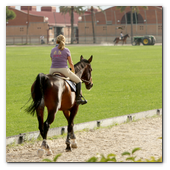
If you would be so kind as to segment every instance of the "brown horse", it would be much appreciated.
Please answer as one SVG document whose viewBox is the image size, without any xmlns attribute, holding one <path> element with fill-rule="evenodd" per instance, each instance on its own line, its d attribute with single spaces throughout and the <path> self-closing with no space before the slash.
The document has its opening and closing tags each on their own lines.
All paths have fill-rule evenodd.
<svg viewBox="0 0 170 170">
<path fill-rule="evenodd" d="M 37 77 L 31 88 L 31 92 L 33 100 L 31 104 L 26 110 L 30 114 L 34 115 L 35 111 L 36 111 L 37 118 L 39 123 L 39 127 L 40 133 L 43 139 L 43 141 L 41 147 L 41 152 L 43 148 L 47 151 L 47 155 L 51 155 L 52 153 L 49 146 L 46 141 L 47 137 L 47 133 L 51 124 L 54 121 L 56 112 L 59 110 L 63 112 L 68 122 L 67 136 L 66 143 L 66 151 L 71 151 L 71 147 L 77 148 L 77 145 L 75 139 L 76 139 L 73 128 L 74 124 L 73 122 L 76 115 L 78 111 L 79 105 L 76 104 L 75 99 L 75 92 L 72 91 L 70 87 L 66 81 L 58 77 L 54 76 L 50 74 L 46 75 L 42 73 L 40 73 Z M 83 56 L 80 57 L 80 62 L 74 65 L 75 70 L 75 74 L 85 83 L 86 89 L 90 90 L 92 88 L 93 84 L 91 74 L 92 69 L 90 64 L 92 60 L 93 56 L 92 56 L 87 60 L 83 58 Z M 43 121 L 44 107 L 46 106 L 48 111 L 48 115 L 46 120 L 45 122 Z M 70 139 L 72 139 L 72 144 L 70 147 L 71 141 L 70 143 Z"/>
<path fill-rule="evenodd" d="M 127 34 L 123 36 L 123 39 L 120 39 L 120 37 L 116 37 L 114 41 L 113 40 L 114 44 L 114 45 L 118 43 L 120 41 L 122 41 L 122 46 L 125 42 L 126 43 L 127 36 L 128 37 L 130 37 L 129 34 Z"/>
</svg>

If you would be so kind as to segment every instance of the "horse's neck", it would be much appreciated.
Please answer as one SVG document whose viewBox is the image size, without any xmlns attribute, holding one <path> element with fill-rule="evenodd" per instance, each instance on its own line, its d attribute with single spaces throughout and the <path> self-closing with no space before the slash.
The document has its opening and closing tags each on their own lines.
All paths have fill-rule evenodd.
<svg viewBox="0 0 170 170">
<path fill-rule="evenodd" d="M 86 66 L 82 67 L 80 65 L 80 68 L 78 70 L 75 68 L 75 74 L 80 78 L 81 78 L 85 68 L 85 67 Z M 76 66 L 77 67 L 79 67 L 79 66 Z M 79 64 L 81 64 L 80 62 Z M 74 68 L 75 66 L 74 64 Z"/>
<path fill-rule="evenodd" d="M 81 78 L 84 70 L 84 68 L 82 69 L 76 73 L 75 74 L 80 78 Z"/>
<path fill-rule="evenodd" d="M 84 60 L 82 61 L 81 61 L 78 63 L 74 65 L 75 70 L 75 74 L 81 79 L 81 78 L 86 67 L 89 63 L 88 61 Z"/>
</svg>

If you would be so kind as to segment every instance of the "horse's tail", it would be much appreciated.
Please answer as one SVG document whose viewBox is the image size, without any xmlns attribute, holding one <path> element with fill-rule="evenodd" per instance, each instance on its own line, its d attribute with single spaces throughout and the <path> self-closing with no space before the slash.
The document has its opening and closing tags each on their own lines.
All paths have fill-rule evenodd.
<svg viewBox="0 0 170 170">
<path fill-rule="evenodd" d="M 116 38 L 115 38 L 113 42 L 117 41 L 116 40 Z"/>
<path fill-rule="evenodd" d="M 33 115 L 34 115 L 35 111 L 40 105 L 44 107 L 44 86 L 46 79 L 46 75 L 42 73 L 41 73 L 37 75 L 33 88 L 32 93 L 33 100 L 30 106 L 25 109 L 25 111 Z"/>
</svg>

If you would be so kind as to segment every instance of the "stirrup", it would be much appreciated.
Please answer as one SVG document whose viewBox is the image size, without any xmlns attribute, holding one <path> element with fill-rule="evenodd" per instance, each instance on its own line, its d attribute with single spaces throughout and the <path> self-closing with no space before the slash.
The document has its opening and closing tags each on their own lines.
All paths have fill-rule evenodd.
<svg viewBox="0 0 170 170">
<path fill-rule="evenodd" d="M 81 95 L 80 97 L 79 95 L 79 100 L 76 100 L 76 102 L 79 106 L 80 104 L 83 105 L 87 103 L 87 100 Z M 82 96 L 84 100 L 81 99 Z"/>
<path fill-rule="evenodd" d="M 80 96 L 85 100 L 83 101 L 87 101 L 82 95 Z"/>
</svg>

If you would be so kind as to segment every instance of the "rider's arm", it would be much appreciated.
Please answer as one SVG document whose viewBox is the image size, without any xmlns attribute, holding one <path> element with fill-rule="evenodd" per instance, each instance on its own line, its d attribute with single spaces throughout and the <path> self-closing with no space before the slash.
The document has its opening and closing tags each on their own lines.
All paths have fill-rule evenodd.
<svg viewBox="0 0 170 170">
<path fill-rule="evenodd" d="M 74 66 L 71 56 L 68 56 L 68 61 L 70 66 L 73 73 L 75 73 L 74 68 Z"/>
<path fill-rule="evenodd" d="M 52 50 L 50 54 L 51 62 L 52 60 Z"/>
</svg>

